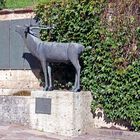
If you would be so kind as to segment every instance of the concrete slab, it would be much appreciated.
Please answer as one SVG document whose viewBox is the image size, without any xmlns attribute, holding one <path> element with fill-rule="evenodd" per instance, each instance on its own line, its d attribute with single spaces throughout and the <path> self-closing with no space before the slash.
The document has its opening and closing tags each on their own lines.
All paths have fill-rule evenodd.
<svg viewBox="0 0 140 140">
<path fill-rule="evenodd" d="M 57 135 L 51 133 L 47 133 L 31 129 L 27 127 L 15 124 L 10 124 L 0 123 L 0 140 L 140 140 L 140 133 L 131 132 L 118 130 L 114 130 L 100 129 L 96 129 L 92 130 L 87 134 L 75 137 L 68 137 Z"/>
</svg>

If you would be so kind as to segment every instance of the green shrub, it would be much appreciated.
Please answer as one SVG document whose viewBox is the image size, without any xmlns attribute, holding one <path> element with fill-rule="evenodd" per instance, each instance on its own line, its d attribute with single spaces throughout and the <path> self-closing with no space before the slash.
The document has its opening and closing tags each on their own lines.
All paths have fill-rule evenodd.
<svg viewBox="0 0 140 140">
<path fill-rule="evenodd" d="M 126 11 L 130 12 L 133 7 L 129 7 L 128 5 L 132 6 L 135 4 L 136 6 L 136 0 L 131 0 L 125 1 L 121 0 L 119 5 L 115 5 L 116 2 L 107 4 L 105 0 L 67 0 L 69 1 L 57 2 L 52 1 L 44 5 L 37 5 L 36 13 L 41 19 L 42 24 L 53 25 L 55 26 L 55 29 L 47 31 L 42 30 L 41 39 L 50 41 L 67 42 L 75 42 L 82 43 L 86 48 L 82 56 L 83 65 L 82 76 L 82 80 L 81 80 L 83 89 L 92 91 L 93 96 L 92 109 L 94 110 L 98 107 L 103 108 L 106 116 L 112 121 L 121 121 L 119 120 L 127 121 L 131 125 L 131 129 L 136 130 L 136 131 L 140 130 L 140 67 L 139 58 L 139 49 L 140 29 L 137 23 L 137 16 L 133 13 L 125 13 Z M 111 20 L 107 17 L 108 13 L 108 9 L 114 10 L 111 16 Z M 91 46 L 92 48 L 87 47 Z"/>
<path fill-rule="evenodd" d="M 4 8 L 5 6 L 6 1 L 4 0 L 0 0 L 0 10 Z"/>
</svg>

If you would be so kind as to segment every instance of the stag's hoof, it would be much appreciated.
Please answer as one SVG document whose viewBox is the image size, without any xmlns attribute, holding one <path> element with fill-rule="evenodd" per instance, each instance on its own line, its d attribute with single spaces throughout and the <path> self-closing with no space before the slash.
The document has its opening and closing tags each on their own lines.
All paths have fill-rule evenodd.
<svg viewBox="0 0 140 140">
<path fill-rule="evenodd" d="M 48 90 L 48 91 L 52 91 L 53 89 L 53 87 L 49 87 Z"/>
<path fill-rule="evenodd" d="M 75 88 L 76 87 L 71 87 L 73 88 L 69 91 L 74 92 Z"/>
<path fill-rule="evenodd" d="M 82 90 L 80 88 L 76 88 L 71 90 L 73 92 L 80 92 Z"/>
<path fill-rule="evenodd" d="M 75 92 L 80 92 L 82 90 L 80 89 L 75 89 L 74 93 Z"/>
<path fill-rule="evenodd" d="M 46 87 L 42 90 L 44 91 L 48 91 L 48 87 Z"/>
</svg>

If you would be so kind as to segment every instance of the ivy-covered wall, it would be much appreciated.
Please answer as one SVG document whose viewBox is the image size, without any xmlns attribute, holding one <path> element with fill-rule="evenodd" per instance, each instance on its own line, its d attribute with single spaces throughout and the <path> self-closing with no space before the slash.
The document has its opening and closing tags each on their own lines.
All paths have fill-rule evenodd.
<svg viewBox="0 0 140 140">
<path fill-rule="evenodd" d="M 5 6 L 6 1 L 4 0 L 0 0 L 0 10 L 4 8 Z"/>
<path fill-rule="evenodd" d="M 81 58 L 83 63 L 82 66 L 82 79 L 81 81 L 83 90 L 90 90 L 93 94 L 93 98 L 92 107 L 93 111 L 98 107 L 103 108 L 105 115 L 112 121 L 125 121 L 131 126 L 131 130 L 140 131 L 140 63 L 139 55 L 140 39 L 140 29 L 139 25 L 140 19 L 140 10 L 139 6 L 140 2 L 137 0 L 118 0 L 114 1 L 100 0 L 64 0 L 59 2 L 51 1 L 49 3 L 37 6 L 36 13 L 41 19 L 42 24 L 53 25 L 56 27 L 54 29 L 47 31 L 42 30 L 41 39 L 50 41 L 67 42 L 75 42 L 82 43 L 86 48 Z"/>
</svg>

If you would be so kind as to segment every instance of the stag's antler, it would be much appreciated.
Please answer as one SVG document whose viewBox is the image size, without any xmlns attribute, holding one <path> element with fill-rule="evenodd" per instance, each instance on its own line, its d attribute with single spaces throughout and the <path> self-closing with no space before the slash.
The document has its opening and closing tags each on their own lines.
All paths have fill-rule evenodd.
<svg viewBox="0 0 140 140">
<path fill-rule="evenodd" d="M 47 26 L 43 25 L 39 26 L 33 25 L 29 24 L 31 25 L 24 24 L 26 25 L 23 26 L 28 27 L 32 30 L 33 29 L 54 29 L 56 27 L 52 26 Z"/>
<path fill-rule="evenodd" d="M 52 27 L 50 26 L 45 26 L 41 25 L 43 26 L 31 26 L 30 29 L 54 29 L 53 25 Z"/>
<path fill-rule="evenodd" d="M 34 24 L 36 25 L 32 24 L 32 20 L 35 19 L 33 20 L 37 20 L 37 17 L 39 20 L 39 17 L 37 16 L 33 17 L 35 18 L 31 17 L 29 25 L 26 24 L 23 26 L 28 27 L 32 30 L 33 29 L 39 29 L 37 30 L 44 29 L 45 30 L 50 29 L 54 29 L 55 28 L 54 24 L 53 26 L 43 25 L 38 25 Z"/>
</svg>

